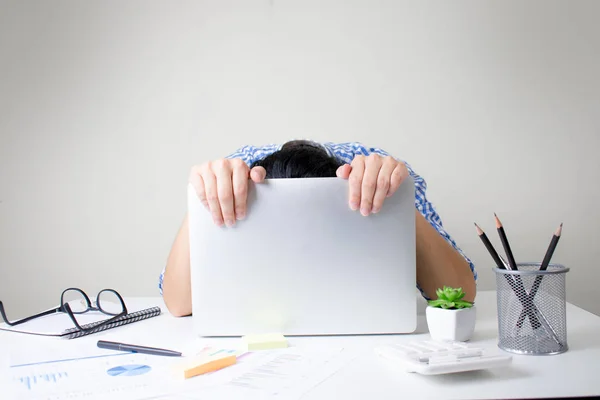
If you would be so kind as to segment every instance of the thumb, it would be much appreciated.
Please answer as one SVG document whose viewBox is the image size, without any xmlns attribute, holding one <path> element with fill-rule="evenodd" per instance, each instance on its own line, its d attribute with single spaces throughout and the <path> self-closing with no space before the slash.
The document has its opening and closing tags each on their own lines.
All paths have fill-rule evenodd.
<svg viewBox="0 0 600 400">
<path fill-rule="evenodd" d="M 263 182 L 266 176 L 266 171 L 264 167 L 258 166 L 259 167 L 254 167 L 250 172 L 250 177 L 254 183 L 259 183 Z"/>
</svg>

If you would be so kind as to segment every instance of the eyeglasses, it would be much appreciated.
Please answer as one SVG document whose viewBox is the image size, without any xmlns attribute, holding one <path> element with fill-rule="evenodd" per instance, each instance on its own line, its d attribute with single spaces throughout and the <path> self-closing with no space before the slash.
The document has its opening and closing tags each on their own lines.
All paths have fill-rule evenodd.
<svg viewBox="0 0 600 400">
<path fill-rule="evenodd" d="M 57 313 L 66 313 L 70 318 L 76 328 L 83 332 L 87 332 L 110 323 L 128 313 L 124 300 L 121 295 L 116 291 L 112 289 L 103 289 L 98 294 L 95 301 L 90 300 L 90 297 L 82 290 L 78 288 L 68 288 L 62 292 L 60 299 L 60 306 L 16 321 L 8 321 L 3 304 L 0 300 L 0 314 L 7 325 L 13 327 L 41 317 Z M 83 326 L 77 320 L 76 315 L 84 314 L 93 311 L 97 311 L 110 317 L 107 319 Z"/>
</svg>

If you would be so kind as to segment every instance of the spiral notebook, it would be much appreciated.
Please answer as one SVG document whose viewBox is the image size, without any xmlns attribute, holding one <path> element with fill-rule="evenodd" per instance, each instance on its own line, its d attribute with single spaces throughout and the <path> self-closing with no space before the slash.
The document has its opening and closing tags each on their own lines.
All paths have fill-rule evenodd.
<svg viewBox="0 0 600 400">
<path fill-rule="evenodd" d="M 86 331 L 82 331 L 76 328 L 67 329 L 64 333 L 63 337 L 69 339 L 80 337 L 106 330 L 125 325 L 160 315 L 161 311 L 160 307 L 153 307 L 127 314 L 120 317 L 108 324 L 101 325 L 102 321 L 90 323 L 85 325 L 81 325 L 84 329 L 95 327 L 93 326 L 99 325 L 97 328 Z"/>
<path fill-rule="evenodd" d="M 119 327 L 157 316 L 161 314 L 161 308 L 157 306 L 131 312 L 116 319 L 108 324 L 101 325 L 103 321 L 107 319 L 106 315 L 99 313 L 94 313 L 79 315 L 77 317 L 78 322 L 83 328 L 87 328 L 97 326 L 97 328 L 86 331 L 81 331 L 75 327 L 69 316 L 64 313 L 58 313 L 35 319 L 31 321 L 12 327 L 5 324 L 0 324 L 0 330 L 18 333 L 42 336 L 53 336 L 68 339 L 72 339 Z"/>
</svg>

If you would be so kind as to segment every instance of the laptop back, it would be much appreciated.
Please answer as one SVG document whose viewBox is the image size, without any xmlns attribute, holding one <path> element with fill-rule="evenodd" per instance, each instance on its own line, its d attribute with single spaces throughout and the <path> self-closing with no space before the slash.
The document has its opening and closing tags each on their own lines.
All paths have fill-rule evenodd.
<svg viewBox="0 0 600 400">
<path fill-rule="evenodd" d="M 386 199 L 381 212 L 365 217 L 348 207 L 348 181 L 337 178 L 270 179 L 260 184 L 249 183 L 247 218 L 230 228 L 215 225 L 208 210 L 202 205 L 192 187 L 188 186 L 188 198 L 192 299 L 192 309 L 195 333 L 201 336 L 238 336 L 257 333 L 278 332 L 289 335 L 364 334 L 407 333 L 416 330 L 416 272 L 414 182 L 409 177 L 394 195 Z"/>
</svg>

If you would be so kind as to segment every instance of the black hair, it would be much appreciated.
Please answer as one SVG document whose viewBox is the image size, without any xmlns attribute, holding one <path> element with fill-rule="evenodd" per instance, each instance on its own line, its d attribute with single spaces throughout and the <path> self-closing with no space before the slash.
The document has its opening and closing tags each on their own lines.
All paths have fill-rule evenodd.
<svg viewBox="0 0 600 400">
<path fill-rule="evenodd" d="M 281 149 L 264 158 L 253 163 L 251 167 L 261 166 L 266 169 L 266 179 L 289 178 L 312 178 L 335 177 L 337 169 L 344 164 L 328 154 L 324 148 L 317 144 L 311 142 L 298 140 L 284 144 Z"/>
</svg>

